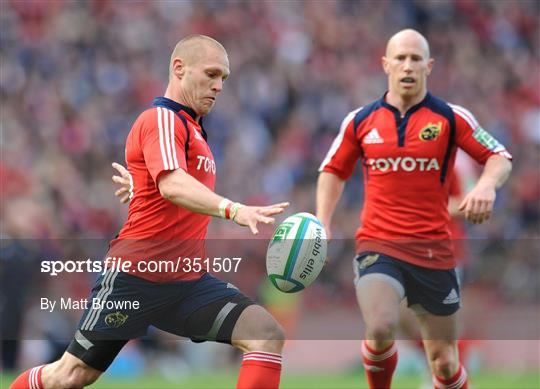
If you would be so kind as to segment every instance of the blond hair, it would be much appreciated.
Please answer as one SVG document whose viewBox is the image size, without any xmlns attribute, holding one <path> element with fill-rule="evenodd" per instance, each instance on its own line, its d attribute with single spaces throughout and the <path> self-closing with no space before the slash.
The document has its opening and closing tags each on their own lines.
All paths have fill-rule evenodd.
<svg viewBox="0 0 540 389">
<path fill-rule="evenodd" d="M 204 56 L 208 47 L 213 46 L 219 48 L 226 54 L 226 51 L 222 44 L 216 40 L 208 36 L 199 34 L 194 34 L 185 37 L 176 44 L 170 58 L 169 71 L 169 78 L 171 78 L 173 73 L 173 62 L 176 58 L 180 58 L 185 64 L 190 65 L 195 63 Z"/>
</svg>

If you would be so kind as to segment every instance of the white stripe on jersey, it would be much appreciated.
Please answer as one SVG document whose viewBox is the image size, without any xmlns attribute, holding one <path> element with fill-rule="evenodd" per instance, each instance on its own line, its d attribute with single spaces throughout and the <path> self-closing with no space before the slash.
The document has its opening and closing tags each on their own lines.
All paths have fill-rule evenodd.
<svg viewBox="0 0 540 389">
<path fill-rule="evenodd" d="M 472 131 L 474 131 L 481 126 L 475 118 L 470 111 L 458 105 L 449 104 L 455 113 L 464 119 L 468 124 Z M 501 143 L 497 142 L 499 146 L 492 150 L 491 151 L 500 155 L 510 160 L 512 157 L 507 151 L 505 147 Z"/>
<path fill-rule="evenodd" d="M 165 137 L 165 147 L 167 152 L 167 156 L 169 164 L 169 169 L 173 170 L 173 163 L 171 149 L 170 135 L 169 124 L 168 112 L 169 112 L 167 109 L 163 108 L 164 129 Z"/>
<path fill-rule="evenodd" d="M 162 108 L 158 106 L 157 110 L 158 122 L 158 126 L 159 136 L 160 146 L 163 163 L 164 169 L 169 171 L 169 167 L 167 157 L 165 150 L 164 141 L 163 127 L 162 120 Z"/>
<path fill-rule="evenodd" d="M 479 127 L 479 124 L 471 112 L 464 108 L 458 105 L 450 104 L 449 102 L 449 106 L 453 109 L 452 110 L 466 121 L 471 128 L 473 130 L 474 130 Z"/>
<path fill-rule="evenodd" d="M 175 113 L 171 110 L 169 110 L 170 118 L 170 123 L 171 139 L 172 155 L 174 166 L 175 169 L 179 169 L 179 165 L 176 153 L 175 142 L 175 123 L 174 119 Z"/>
<path fill-rule="evenodd" d="M 344 137 L 345 131 L 351 120 L 353 120 L 357 112 L 358 112 L 364 108 L 362 107 L 350 112 L 341 123 L 340 130 L 333 142 L 330 149 L 327 154 L 325 158 L 321 164 L 319 168 L 320 173 L 324 168 L 330 161 L 336 153 L 339 148 L 340 147 Z"/>
</svg>

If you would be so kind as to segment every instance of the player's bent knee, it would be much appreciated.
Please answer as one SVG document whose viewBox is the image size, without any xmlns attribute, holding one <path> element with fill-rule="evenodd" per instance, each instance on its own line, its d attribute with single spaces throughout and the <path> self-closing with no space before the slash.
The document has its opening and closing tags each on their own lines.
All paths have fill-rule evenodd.
<svg viewBox="0 0 540 389">
<path fill-rule="evenodd" d="M 443 347 L 439 349 L 433 350 L 429 353 L 430 364 L 435 375 L 442 378 L 449 378 L 453 376 L 457 371 L 459 367 L 459 363 L 458 356 L 453 347 L 449 346 L 447 347 Z"/>
<path fill-rule="evenodd" d="M 433 373 L 437 376 L 443 378 L 449 378 L 453 376 L 457 371 L 459 367 L 458 361 L 454 358 L 446 356 L 440 356 L 434 360 L 432 364 L 434 372 Z"/>
<path fill-rule="evenodd" d="M 394 339 L 395 333 L 397 326 L 397 324 L 392 321 L 386 320 L 381 320 L 374 323 L 368 325 L 366 333 L 366 338 L 371 340 L 380 341 L 389 341 Z"/>
<path fill-rule="evenodd" d="M 281 353 L 285 340 L 285 334 L 283 329 L 276 320 L 265 322 L 259 329 L 255 337 L 246 341 L 246 347 L 247 351 L 264 351 L 277 353 Z"/>
<path fill-rule="evenodd" d="M 259 306 L 253 306 L 246 309 L 245 314 L 237 324 L 233 333 L 233 345 L 245 351 L 263 351 L 277 353 L 281 353 L 285 340 L 285 334 L 283 329 L 279 323 L 263 308 Z"/>
</svg>

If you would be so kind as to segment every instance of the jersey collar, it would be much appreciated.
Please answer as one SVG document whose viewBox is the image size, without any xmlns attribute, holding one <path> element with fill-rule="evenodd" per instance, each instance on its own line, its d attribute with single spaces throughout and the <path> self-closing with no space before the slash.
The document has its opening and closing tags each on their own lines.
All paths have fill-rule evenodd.
<svg viewBox="0 0 540 389">
<path fill-rule="evenodd" d="M 428 91 L 423 99 L 417 104 L 408 109 L 408 110 L 405 115 L 413 113 L 422 107 L 428 105 L 428 104 L 431 99 L 431 95 Z M 389 91 L 386 91 L 379 101 L 381 106 L 388 108 L 390 110 L 395 113 L 401 114 L 397 108 L 392 105 L 388 103 L 387 103 L 385 99 L 388 92 Z"/>
<path fill-rule="evenodd" d="M 183 105 L 171 99 L 164 97 L 155 97 L 153 101 L 153 106 L 158 107 L 156 106 L 164 107 L 178 113 L 183 110 L 195 123 L 197 115 L 194 110 L 189 107 Z M 203 137 L 207 142 L 208 136 L 203 126 L 203 119 L 201 116 L 198 122 L 202 133 Z"/>
<path fill-rule="evenodd" d="M 177 102 L 171 99 L 164 97 L 155 97 L 153 101 L 153 106 L 158 106 L 165 107 L 176 112 L 184 111 L 186 113 L 195 121 L 196 121 L 197 114 L 195 112 L 192 108 L 188 107 Z"/>
</svg>

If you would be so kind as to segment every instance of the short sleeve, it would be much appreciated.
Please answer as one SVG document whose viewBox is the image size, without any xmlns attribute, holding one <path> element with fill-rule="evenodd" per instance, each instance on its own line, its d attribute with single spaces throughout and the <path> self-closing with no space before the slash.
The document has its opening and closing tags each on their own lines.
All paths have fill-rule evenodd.
<svg viewBox="0 0 540 389">
<path fill-rule="evenodd" d="M 513 158 L 503 145 L 488 132 L 481 127 L 473 115 L 469 111 L 462 107 L 451 104 L 454 114 L 456 122 L 456 144 L 480 164 L 485 164 L 488 158 L 494 155 L 500 155 L 510 160 Z"/>
<path fill-rule="evenodd" d="M 143 138 L 141 142 L 145 163 L 156 185 L 159 176 L 162 172 L 175 170 L 180 168 L 187 170 L 185 154 L 185 144 L 187 140 L 187 130 L 182 122 L 173 111 L 167 109 L 162 107 L 157 107 L 156 109 L 149 112 L 144 124 Z"/>
<path fill-rule="evenodd" d="M 356 163 L 361 155 L 361 149 L 355 134 L 354 122 L 354 118 L 359 110 L 356 110 L 349 113 L 342 122 L 340 129 L 319 169 L 319 172 L 327 172 L 332 173 L 346 181 L 353 173 Z"/>
</svg>

